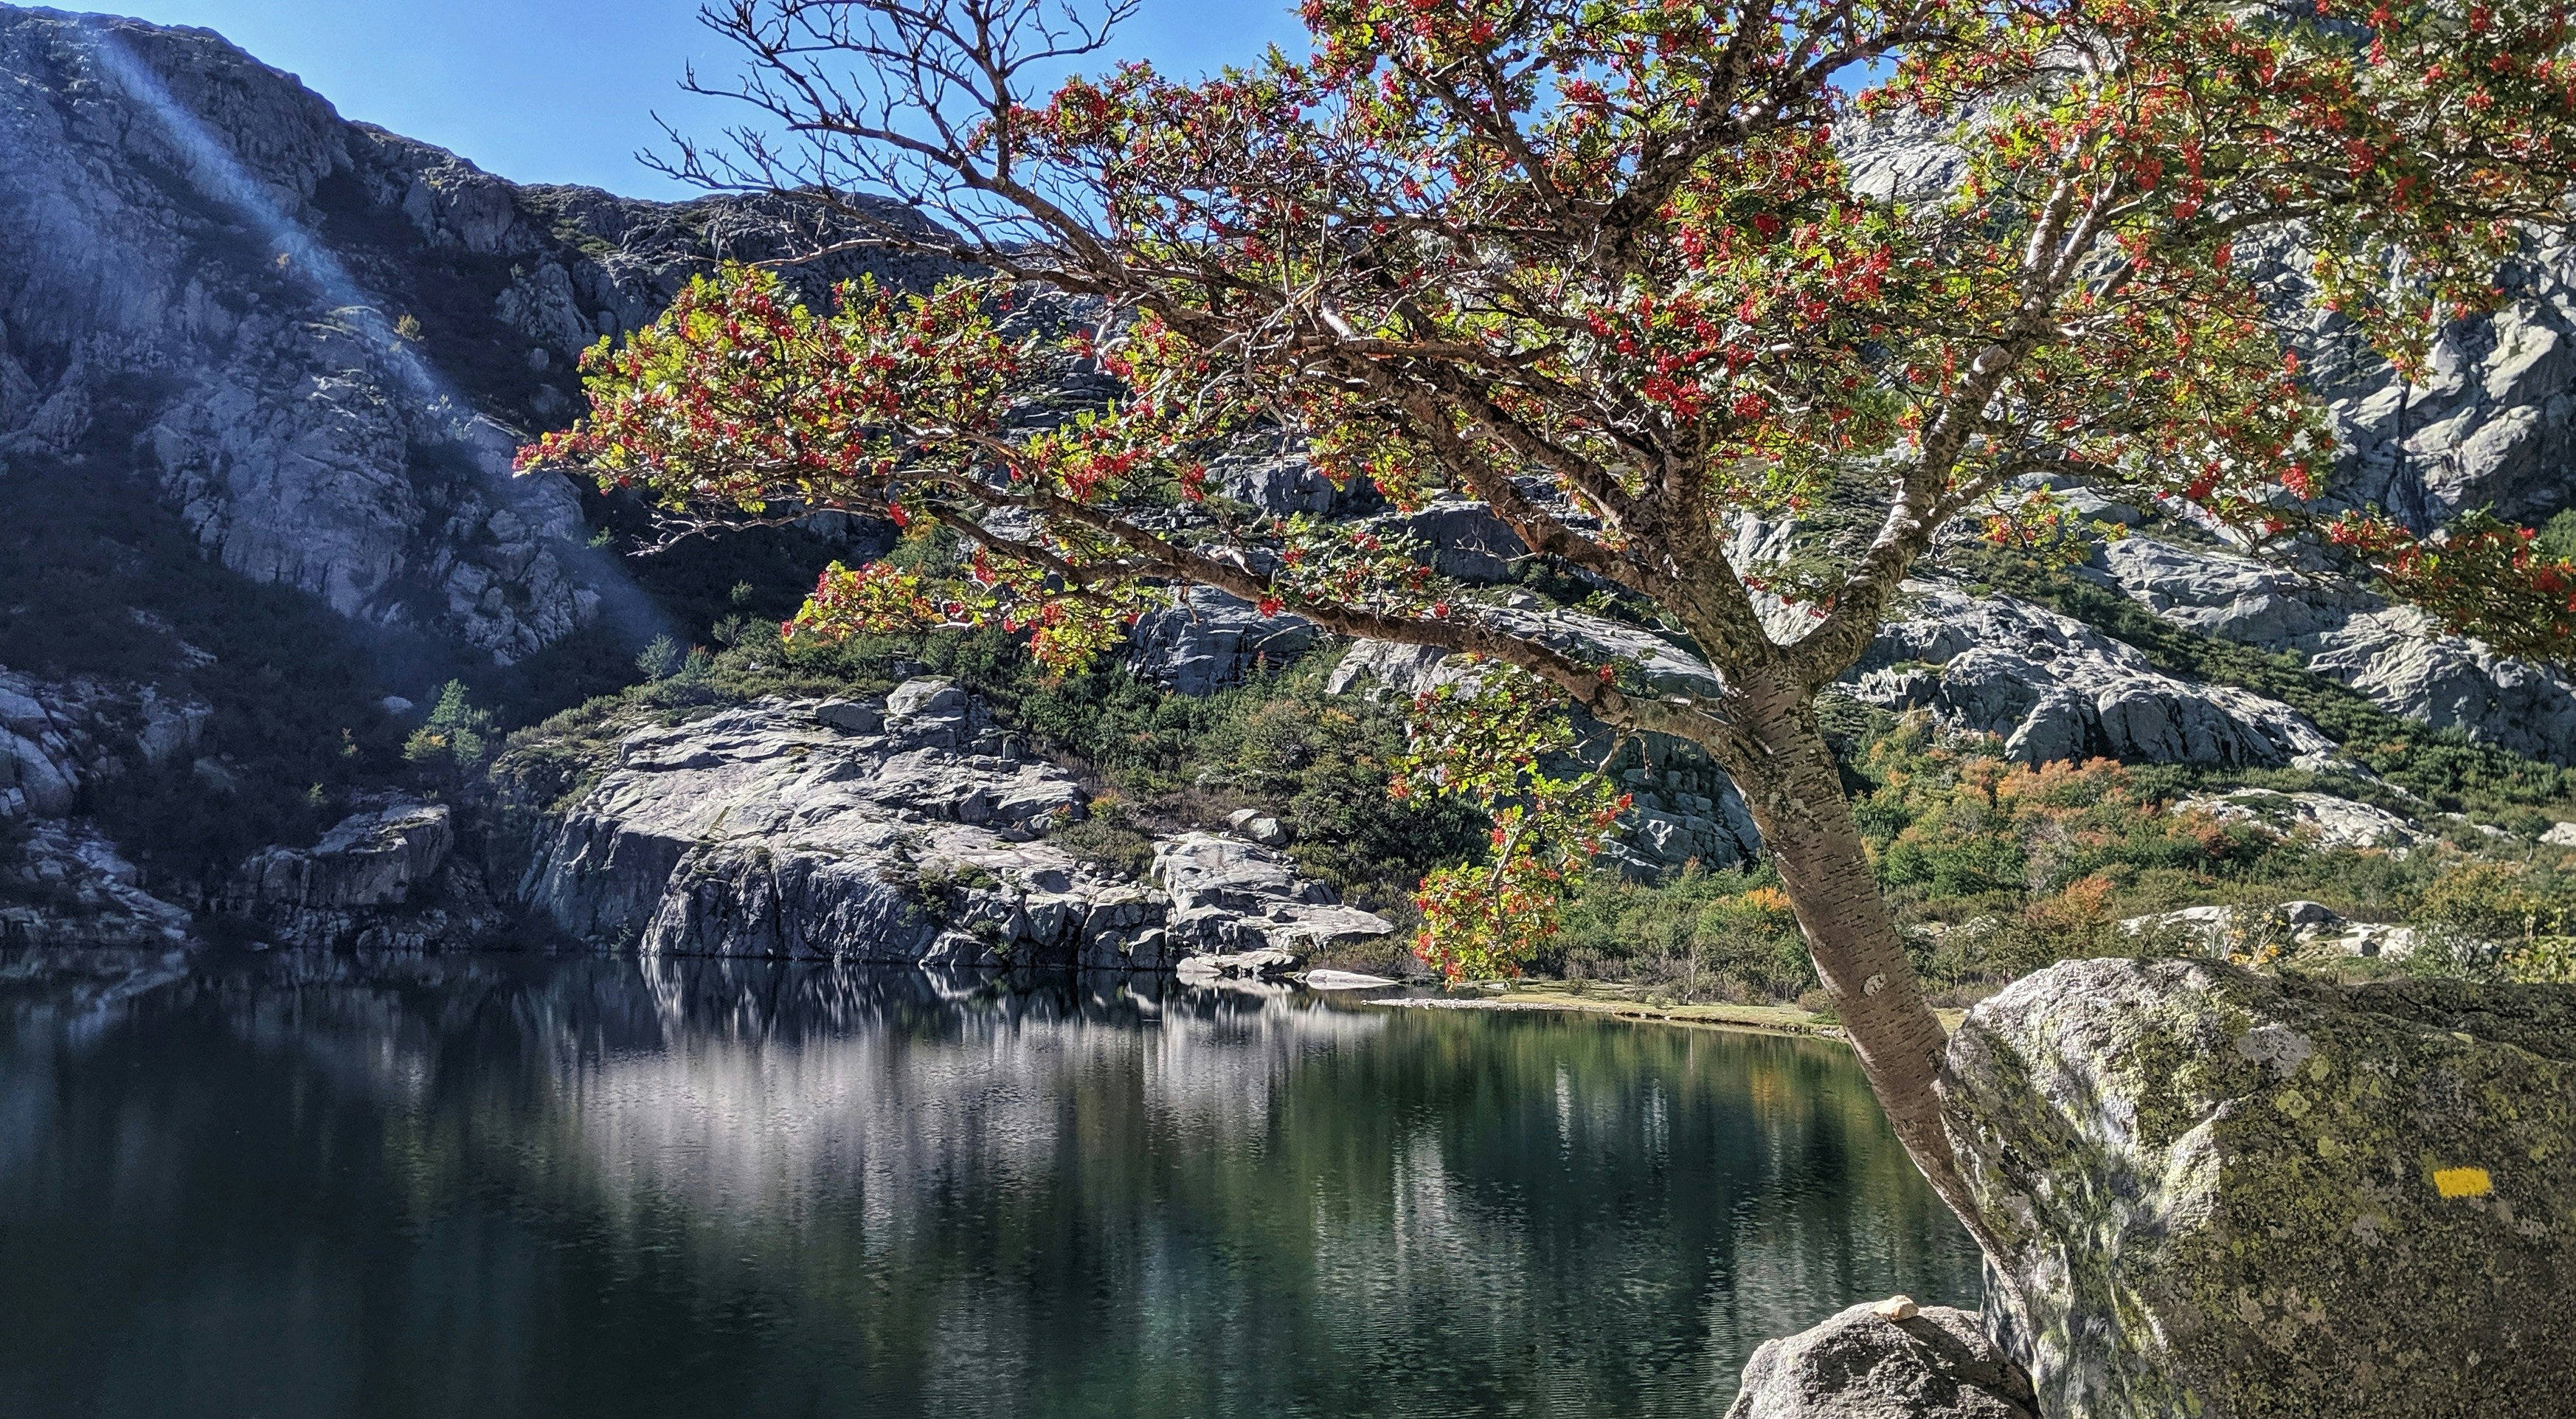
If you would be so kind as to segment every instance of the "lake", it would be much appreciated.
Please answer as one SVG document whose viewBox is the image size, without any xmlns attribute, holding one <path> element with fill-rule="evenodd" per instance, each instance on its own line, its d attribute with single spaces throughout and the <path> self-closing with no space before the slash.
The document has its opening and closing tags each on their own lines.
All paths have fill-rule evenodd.
<svg viewBox="0 0 2576 1419">
<path fill-rule="evenodd" d="M 770 962 L 474 956 L 357 958 L 280 955 L 0 961 L 0 1415 L 301 1419 L 415 1416 L 1717 1416 L 1755 1344 L 1891 1292 L 1974 1307 L 1977 1254 L 1901 1153 L 1849 1055 L 1834 1044 L 1537 1013 L 1396 1009 L 1301 993 L 1245 994 L 1118 977 L 1000 980 Z"/>
</svg>

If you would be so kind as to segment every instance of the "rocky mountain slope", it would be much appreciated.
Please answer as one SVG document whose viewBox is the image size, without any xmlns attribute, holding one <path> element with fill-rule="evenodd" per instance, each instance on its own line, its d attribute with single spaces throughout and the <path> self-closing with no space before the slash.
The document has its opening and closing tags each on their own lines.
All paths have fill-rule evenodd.
<svg viewBox="0 0 2576 1419">
<path fill-rule="evenodd" d="M 1328 887 L 1299 877 L 1280 855 L 1246 840 L 1189 832 L 1157 841 L 1145 884 L 1109 876 L 1041 835 L 1084 814 L 1084 794 L 1073 777 L 994 725 L 966 693 L 943 679 L 913 679 L 878 701 L 762 702 L 673 727 L 633 729 L 618 741 L 616 766 L 594 783 L 572 786 L 563 805 L 530 815 L 534 835 L 516 893 L 567 934 L 612 950 L 631 946 L 653 954 L 752 955 L 953 966 L 1062 965 L 1124 970 L 1173 968 L 1189 957 L 1228 958 L 1269 951 L 1301 960 L 1310 949 L 1391 932 L 1383 918 L 1338 904 Z M 1285 959 L 1261 959 L 1239 967 L 1254 972 Z"/>
<path fill-rule="evenodd" d="M 506 665 L 587 634 L 628 654 L 668 620 L 594 540 L 579 497 L 560 477 L 513 478 L 508 462 L 523 434 L 568 416 L 580 350 L 657 313 L 682 282 L 718 257 L 761 258 L 793 238 L 783 214 L 739 201 L 649 204 L 586 189 L 514 186 L 446 152 L 341 118 L 323 98 L 208 32 L 0 5 L 0 248 L 14 255 L 0 270 L 0 490 L 13 532 L 33 542 L 52 507 L 125 504 L 135 524 L 167 522 L 204 557 L 243 580 L 298 589 L 349 624 L 338 633 L 395 688 L 419 694 L 415 663 Z M 81 673 L 90 665 L 27 663 L 75 632 L 22 593 L 0 603 L 0 654 L 54 719 L 87 722 L 97 700 L 184 702 L 203 653 L 176 642 L 124 657 L 112 685 Z M 0 823 L 58 818 L 72 805 L 64 790 L 176 752 L 125 722 L 64 734 L 21 713 L 0 748 Z M 19 587 L 63 569 L 63 548 L 23 546 L 8 561 Z M 74 613 L 113 629 L 154 607 L 100 602 Z M 112 534 L 95 551 L 101 560 L 133 559 L 138 549 Z M 935 275 L 880 261 L 869 268 L 897 283 Z M 86 870 L 43 845 L 26 848 L 74 877 Z M 855 273 L 851 259 L 814 278 Z"/>
<path fill-rule="evenodd" d="M 451 636 L 504 661 L 529 655 L 593 621 L 616 590 L 615 570 L 582 550 L 590 535 L 571 487 L 559 477 L 511 478 L 508 461 L 524 431 L 570 413 L 575 359 L 592 342 L 650 319 L 708 258 L 770 256 L 791 239 L 780 215 L 740 202 L 649 204 L 582 189 L 514 186 L 453 155 L 338 116 L 324 99 L 209 33 L 0 6 L 0 244 L 38 257 L 0 274 L 0 457 L 122 463 L 149 481 L 209 553 L 244 576 L 312 591 L 344 616 Z M 878 273 L 898 282 L 927 275 L 893 264 Z"/>
</svg>

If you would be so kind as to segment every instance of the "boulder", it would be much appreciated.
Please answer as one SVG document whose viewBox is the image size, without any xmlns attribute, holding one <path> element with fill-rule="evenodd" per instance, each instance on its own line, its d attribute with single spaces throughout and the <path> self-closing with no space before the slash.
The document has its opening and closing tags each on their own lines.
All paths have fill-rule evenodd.
<svg viewBox="0 0 2576 1419">
<path fill-rule="evenodd" d="M 2425 934 L 2411 926 L 2349 921 L 2317 901 L 2295 900 L 2267 908 L 2230 905 L 2202 905 L 2124 919 L 2117 924 L 2125 934 L 2152 941 L 2163 937 L 2186 951 L 2223 959 L 2250 949 L 2271 949 L 2304 957 L 2327 956 L 2402 959 L 2415 953 Z"/>
<path fill-rule="evenodd" d="M 1277 817 L 1256 808 L 1234 810 L 1227 818 L 1228 830 L 1255 843 L 1270 847 L 1284 847 L 1293 839 L 1293 831 Z"/>
<path fill-rule="evenodd" d="M 1213 588 L 1191 587 L 1176 605 L 1144 613 L 1130 631 L 1126 663 L 1131 672 L 1180 694 L 1200 696 L 1243 682 L 1262 666 L 1280 669 L 1315 646 L 1324 634 L 1313 622 L 1291 615 L 1263 615 L 1256 606 Z"/>
<path fill-rule="evenodd" d="M 236 874 L 233 895 L 251 910 L 326 910 L 397 905 L 443 866 L 456 841 L 449 806 L 396 798 L 369 805 L 339 822 L 310 848 L 271 847 L 248 859 Z"/>
<path fill-rule="evenodd" d="M 905 681 L 888 694 L 882 707 L 884 716 L 926 723 L 962 724 L 968 712 L 969 698 L 953 681 L 939 677 L 923 677 Z M 836 723 L 852 717 L 849 708 L 836 706 L 833 713 Z"/>
<path fill-rule="evenodd" d="M 473 944 L 500 923 L 477 869 L 452 857 L 456 839 L 450 807 L 389 794 L 362 805 L 307 848 L 270 847 L 245 860 L 216 901 L 216 909 L 254 924 L 275 944 L 321 948 L 352 947 L 412 949 Z"/>
<path fill-rule="evenodd" d="M 2430 838 L 2418 825 L 2383 809 L 2338 796 L 2314 792 L 2285 793 L 2263 789 L 2241 789 L 2226 794 L 2184 798 L 2171 805 L 2174 813 L 2203 813 L 2222 822 L 2254 823 L 2284 837 L 2303 841 L 2321 849 L 2354 848 L 2385 848 L 2391 856 L 2401 857 Z"/>
<path fill-rule="evenodd" d="M 869 735 L 878 733 L 883 729 L 884 715 L 881 706 L 844 700 L 830 700 L 818 705 L 814 712 L 817 721 L 827 726 L 854 734 Z"/>
<path fill-rule="evenodd" d="M 1341 904 L 1327 885 L 1301 877 L 1284 853 L 1207 832 L 1188 832 L 1156 841 L 1150 875 L 1169 895 L 1173 910 L 1167 929 L 1184 942 L 1210 953 L 1279 949 L 1301 956 L 1330 945 L 1389 935 L 1395 927 L 1383 917 Z"/>
<path fill-rule="evenodd" d="M 2210 962 L 2095 960 L 2057 964 L 1975 1006 L 1951 1038 L 1940 1092 L 1963 1172 L 1993 1235 L 1985 1328 L 2032 1374 L 2041 1411 L 2058 1419 L 2138 1419 L 2189 1413 L 2219 1419 L 2402 1419 L 2551 1413 L 2576 1387 L 2576 1334 L 2561 1313 L 2576 1280 L 2576 989 L 2404 981 L 2346 989 L 2315 980 L 2263 976 Z"/>
<path fill-rule="evenodd" d="M 1909 1303 L 1901 1306 L 1858 1304 L 1799 1334 L 1764 1342 L 1747 1363 L 1739 1391 L 1725 1419 L 2037 1419 L 2030 1379 L 1983 1334 L 1976 1315 L 1950 1307 L 1915 1308 Z"/>
</svg>

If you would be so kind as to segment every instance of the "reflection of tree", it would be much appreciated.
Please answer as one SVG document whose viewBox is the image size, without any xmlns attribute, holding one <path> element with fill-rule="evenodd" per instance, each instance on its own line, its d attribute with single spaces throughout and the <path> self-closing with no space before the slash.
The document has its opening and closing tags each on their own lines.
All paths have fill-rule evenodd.
<svg viewBox="0 0 2576 1419">
<path fill-rule="evenodd" d="M 1894 1145 L 1856 1068 L 1831 1046 L 1576 1020 L 1403 1011 L 1173 990 L 1111 977 L 1014 984 L 743 961 L 281 960 L 144 997 L 56 1062 L 64 1119 L 118 1111 L 170 1181 L 147 1219 L 119 1219 L 110 1250 L 189 1225 L 187 1199 L 240 1193 L 244 1164 L 214 1118 L 244 1114 L 272 1189 L 329 1196 L 352 1220 L 253 1247 L 249 1260 L 321 1248 L 321 1274 L 358 1277 L 389 1225 L 407 1236 L 381 1343 L 434 1331 L 456 1365 L 525 1379 L 621 1358 L 629 1372 L 594 1375 L 612 1393 L 649 1375 L 668 1404 L 700 1393 L 747 1413 L 765 1385 L 872 1412 L 1356 1413 L 1426 1395 L 1466 1412 L 1551 1396 L 1561 1412 L 1696 1412 L 1727 1389 L 1752 1343 L 1892 1288 L 1969 1300 L 1974 1254 Z M 193 1076 L 127 1097 L 129 1067 L 184 1042 Z M 469 1383 L 394 1366 L 434 1397 Z"/>
</svg>

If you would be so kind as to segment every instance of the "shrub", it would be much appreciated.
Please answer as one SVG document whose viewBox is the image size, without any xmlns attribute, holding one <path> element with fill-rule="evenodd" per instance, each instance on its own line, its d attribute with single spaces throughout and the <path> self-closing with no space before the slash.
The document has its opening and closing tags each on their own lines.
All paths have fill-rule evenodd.
<svg viewBox="0 0 2576 1419">
<path fill-rule="evenodd" d="M 683 650 L 669 635 L 663 634 L 655 636 L 635 658 L 635 669 L 649 680 L 667 679 L 679 672 L 684 662 Z"/>
<path fill-rule="evenodd" d="M 1771 1000 L 1792 998 L 1815 983 L 1813 968 L 1785 896 L 1768 870 L 1709 872 L 1692 869 L 1665 883 L 1640 883 L 1598 874 L 1583 883 L 1564 909 L 1559 944 L 1539 964 L 1566 974 L 1639 980 L 1686 1000 Z"/>
<path fill-rule="evenodd" d="M 404 745 L 405 758 L 416 765 L 443 768 L 459 776 L 471 773 L 481 766 L 490 752 L 495 716 L 470 704 L 464 683 L 452 679 L 443 687 L 440 697 L 421 727 L 411 734 Z"/>
<path fill-rule="evenodd" d="M 2463 861 L 2433 878 L 2417 895 L 2411 919 L 2420 925 L 2443 929 L 2491 942 L 2517 942 L 2567 932 L 2571 907 L 2576 907 L 2576 885 L 2526 863 L 2488 860 Z"/>
<path fill-rule="evenodd" d="M 1048 842 L 1080 859 L 1129 877 L 1142 877 L 1152 862 L 1152 837 L 1131 823 L 1124 804 L 1108 793 L 1094 797 L 1088 815 L 1076 821 L 1067 814 L 1048 830 Z"/>
</svg>

